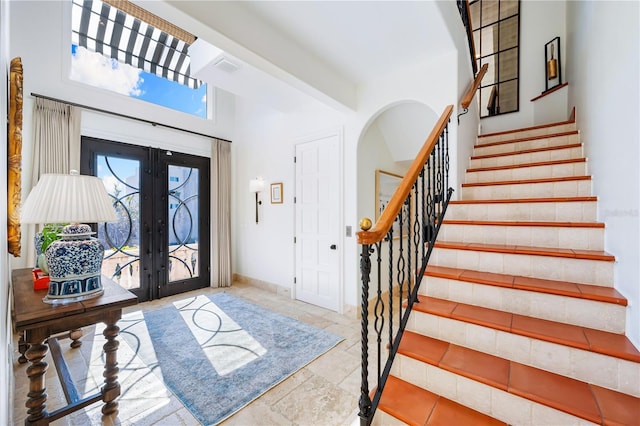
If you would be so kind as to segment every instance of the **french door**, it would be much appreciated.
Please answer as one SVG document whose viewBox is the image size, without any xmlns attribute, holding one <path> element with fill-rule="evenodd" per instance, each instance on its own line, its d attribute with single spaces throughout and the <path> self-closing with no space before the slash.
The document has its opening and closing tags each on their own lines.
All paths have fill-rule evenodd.
<svg viewBox="0 0 640 426">
<path fill-rule="evenodd" d="M 150 300 L 209 286 L 210 281 L 209 158 L 91 138 L 83 136 L 81 152 L 81 173 L 93 175 L 102 179 L 116 209 L 118 221 L 98 225 L 97 236 L 106 248 L 101 272 L 138 296 L 139 301 Z"/>
</svg>

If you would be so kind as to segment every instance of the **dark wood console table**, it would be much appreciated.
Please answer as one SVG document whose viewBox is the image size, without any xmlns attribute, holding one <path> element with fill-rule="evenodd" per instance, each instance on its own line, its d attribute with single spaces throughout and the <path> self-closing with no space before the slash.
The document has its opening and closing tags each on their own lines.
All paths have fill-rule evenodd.
<svg viewBox="0 0 640 426">
<path fill-rule="evenodd" d="M 13 318 L 15 330 L 23 333 L 23 338 L 28 347 L 25 356 L 31 364 L 26 371 L 30 381 L 27 405 L 29 415 L 25 421 L 25 425 L 44 425 L 101 400 L 105 403 L 101 410 L 104 415 L 117 414 L 119 405 L 116 399 L 120 394 L 120 385 L 117 380 L 118 371 L 117 356 L 119 327 L 115 324 L 121 319 L 122 308 L 137 304 L 136 296 L 104 276 L 102 278 L 104 293 L 97 297 L 82 301 L 55 305 L 42 302 L 47 290 L 34 291 L 31 268 L 12 271 L 13 291 Z M 92 325 L 101 322 L 106 324 L 103 334 L 107 341 L 103 347 L 105 355 L 104 385 L 97 394 L 84 398 L 80 398 L 64 361 L 56 338 L 49 338 L 54 335 Z M 48 366 L 43 360 L 50 346 L 67 401 L 68 405 L 50 413 L 46 409 L 45 376 Z"/>
</svg>

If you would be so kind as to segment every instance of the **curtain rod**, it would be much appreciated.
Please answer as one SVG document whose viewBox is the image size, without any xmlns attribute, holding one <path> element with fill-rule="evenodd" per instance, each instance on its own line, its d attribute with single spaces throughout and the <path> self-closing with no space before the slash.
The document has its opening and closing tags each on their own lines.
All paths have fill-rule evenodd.
<svg viewBox="0 0 640 426">
<path fill-rule="evenodd" d="M 223 139 L 210 135 L 189 130 L 144 119 L 123 114 L 89 106 L 67 101 L 43 95 L 31 92 L 31 96 L 43 99 L 59 102 L 89 110 L 124 118 L 143 122 L 151 125 L 155 127 L 159 126 L 174 130 L 205 137 L 217 139 L 221 141 L 231 143 L 230 140 Z"/>
</svg>

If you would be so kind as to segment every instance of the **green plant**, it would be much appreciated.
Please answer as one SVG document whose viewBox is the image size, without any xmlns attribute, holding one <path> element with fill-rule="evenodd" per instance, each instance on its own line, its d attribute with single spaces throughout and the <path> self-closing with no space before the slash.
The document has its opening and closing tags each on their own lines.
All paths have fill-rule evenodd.
<svg viewBox="0 0 640 426">
<path fill-rule="evenodd" d="M 41 252 L 44 253 L 49 245 L 54 241 L 62 238 L 58 235 L 62 233 L 62 230 L 65 224 L 46 224 L 41 231 L 43 238 L 43 242 Z"/>
</svg>

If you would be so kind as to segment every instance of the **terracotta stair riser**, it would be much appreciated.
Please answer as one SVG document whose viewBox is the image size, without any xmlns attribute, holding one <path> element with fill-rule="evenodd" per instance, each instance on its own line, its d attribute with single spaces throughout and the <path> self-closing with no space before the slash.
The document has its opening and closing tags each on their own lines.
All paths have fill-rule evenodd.
<svg viewBox="0 0 640 426">
<path fill-rule="evenodd" d="M 613 272 L 614 262 L 597 260 L 521 254 L 510 254 L 480 251 L 438 248 L 437 246 L 432 253 L 429 265 L 472 270 L 553 280 L 613 287 Z"/>
<path fill-rule="evenodd" d="M 532 166 L 526 166 L 506 169 L 471 172 L 467 172 L 465 181 L 467 183 L 505 181 L 538 179 L 575 176 L 583 176 L 587 175 L 587 169 L 586 162 L 575 162 L 573 163 L 567 163 L 550 165 Z"/>
<path fill-rule="evenodd" d="M 617 391 L 640 397 L 640 364 L 630 361 L 587 350 L 567 346 L 543 340 L 496 329 L 413 310 L 407 325 L 407 330 L 516 362 Z"/>
<path fill-rule="evenodd" d="M 579 143 L 579 135 L 576 133 L 572 134 L 557 136 L 551 136 L 547 138 L 538 138 L 490 145 L 486 146 L 478 144 L 474 147 L 473 156 L 479 156 L 492 155 L 510 152 L 515 152 L 525 150 L 561 146 Z"/>
<path fill-rule="evenodd" d="M 597 201 L 573 201 L 571 202 L 556 202 L 506 203 L 466 204 L 450 204 L 447 210 L 446 219 L 451 220 L 473 220 L 480 221 L 484 220 L 525 221 L 558 221 L 577 222 L 581 221 L 594 222 L 597 217 Z"/>
<path fill-rule="evenodd" d="M 566 413 L 521 397 L 491 386 L 456 374 L 441 368 L 421 362 L 406 356 L 399 354 L 394 363 L 391 374 L 396 376 L 408 382 L 495 418 L 511 424 L 526 425 L 556 424 L 560 425 L 587 424 L 592 425 L 593 423 Z"/>
<path fill-rule="evenodd" d="M 591 179 L 573 180 L 550 182 L 524 183 L 462 187 L 461 192 L 462 199 L 467 200 L 502 199 L 540 198 L 555 197 L 582 197 L 591 195 Z"/>
<path fill-rule="evenodd" d="M 482 158 L 472 158 L 469 164 L 469 168 L 508 166 L 530 163 L 574 159 L 583 158 L 583 146 L 575 146 L 555 149 L 515 154 Z"/>
<path fill-rule="evenodd" d="M 478 136 L 478 144 L 487 144 L 491 143 L 531 137 L 575 131 L 576 127 L 575 123 L 567 123 L 534 129 L 502 133 L 496 135 Z"/>
<path fill-rule="evenodd" d="M 517 226 L 449 224 L 445 223 L 441 227 L 438 237 L 439 241 L 467 243 L 477 243 L 555 248 L 563 248 L 570 247 L 574 249 L 604 251 L 604 228 L 599 228 L 547 226 Z"/>
<path fill-rule="evenodd" d="M 625 332 L 626 311 L 625 306 L 609 303 L 566 296 L 524 290 L 500 287 L 436 277 L 426 277 L 420 288 L 420 294 L 447 300 L 528 316 L 621 334 Z"/>
</svg>

